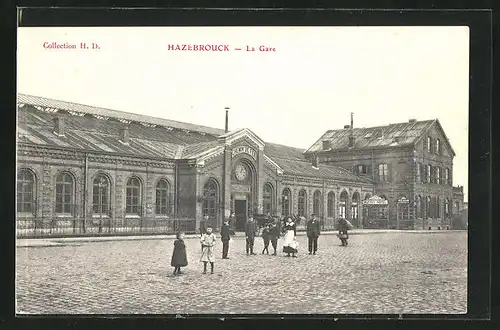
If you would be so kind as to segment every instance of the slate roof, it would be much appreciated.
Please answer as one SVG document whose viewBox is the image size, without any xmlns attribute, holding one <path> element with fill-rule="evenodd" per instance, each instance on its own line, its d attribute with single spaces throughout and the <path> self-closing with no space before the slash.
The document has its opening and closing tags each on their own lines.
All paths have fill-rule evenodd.
<svg viewBox="0 0 500 330">
<path fill-rule="evenodd" d="M 373 182 L 364 177 L 358 176 L 347 170 L 339 166 L 323 164 L 319 164 L 318 168 L 314 168 L 311 162 L 305 159 L 304 154 L 304 149 L 290 147 L 278 144 L 266 143 L 264 150 L 264 153 L 282 168 L 285 174 L 296 175 L 310 177 L 330 179 L 350 181 L 365 183 L 371 183 Z"/>
<path fill-rule="evenodd" d="M 42 107 L 78 112 L 85 114 L 96 115 L 106 117 L 113 117 L 133 121 L 181 129 L 206 133 L 208 134 L 219 135 L 224 133 L 224 130 L 205 126 L 181 122 L 165 119 L 114 110 L 98 107 L 63 101 L 42 97 L 23 94 L 18 94 L 18 104 L 29 104 L 38 105 Z"/>
<path fill-rule="evenodd" d="M 361 128 L 354 128 L 352 131 L 355 142 L 352 149 L 367 149 L 398 146 L 413 145 L 437 120 L 430 120 L 391 124 L 384 126 Z M 331 145 L 331 150 L 348 150 L 349 137 L 351 133 L 351 129 L 341 129 L 339 130 L 329 130 L 306 151 L 306 154 L 319 152 L 323 151 L 323 141 L 330 141 Z M 399 139 L 396 144 L 395 138 Z"/>
<path fill-rule="evenodd" d="M 18 109 L 17 141 L 41 145 L 61 147 L 99 152 L 126 154 L 126 155 L 168 159 L 191 159 L 203 152 L 220 145 L 216 138 L 225 131 L 191 124 L 175 122 L 164 119 L 132 114 L 111 110 L 20 94 L 18 98 L 19 103 L 24 105 Z M 305 159 L 303 149 L 265 142 L 264 153 L 281 167 L 286 174 L 369 183 L 368 179 L 356 175 L 338 166 L 320 164 L 318 169 L 313 168 L 311 162 Z M 65 130 L 65 136 L 57 136 L 54 132 L 54 119 L 58 116 L 63 119 Z M 129 130 L 129 143 L 125 144 L 119 141 L 120 129 L 126 126 Z M 162 125 L 168 123 L 168 129 Z M 156 127 L 152 124 L 161 125 Z"/>
</svg>

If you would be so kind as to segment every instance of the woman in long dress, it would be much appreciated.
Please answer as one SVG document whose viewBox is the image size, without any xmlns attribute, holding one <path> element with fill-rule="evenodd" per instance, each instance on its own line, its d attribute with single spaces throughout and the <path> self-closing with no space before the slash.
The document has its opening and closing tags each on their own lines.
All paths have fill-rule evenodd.
<svg viewBox="0 0 500 330">
<path fill-rule="evenodd" d="M 214 248 L 216 241 L 216 237 L 214 233 L 212 233 L 212 227 L 206 227 L 206 233 L 203 234 L 201 239 L 202 251 L 202 255 L 200 260 L 204 265 L 204 269 L 203 274 L 206 274 L 207 270 L 207 263 L 210 262 L 211 268 L 211 274 L 215 273 L 214 272 L 214 264 L 215 260 L 214 255 Z"/>
<path fill-rule="evenodd" d="M 287 253 L 286 257 L 290 257 L 291 253 L 293 258 L 297 256 L 295 255 L 298 251 L 298 245 L 295 238 L 296 234 L 296 224 L 292 221 L 291 217 L 288 217 L 284 226 L 283 231 L 285 232 L 283 250 L 284 253 Z"/>
</svg>

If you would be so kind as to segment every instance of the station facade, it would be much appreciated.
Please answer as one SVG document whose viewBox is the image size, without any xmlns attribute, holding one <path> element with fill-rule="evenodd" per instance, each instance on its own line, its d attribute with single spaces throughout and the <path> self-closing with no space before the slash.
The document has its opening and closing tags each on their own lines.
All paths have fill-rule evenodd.
<svg viewBox="0 0 500 330">
<path fill-rule="evenodd" d="M 147 228 L 164 219 L 177 219 L 192 223 L 193 231 L 199 228 L 201 220 L 206 216 L 212 226 L 219 228 L 224 218 L 235 212 L 237 230 L 242 230 L 245 220 L 253 214 L 290 215 L 309 217 L 311 213 L 317 214 L 325 227 L 333 226 L 337 217 L 344 216 L 359 218 L 363 212 L 361 199 L 375 194 L 375 186 L 370 178 L 355 173 L 340 166 L 317 162 L 317 158 L 307 159 L 302 149 L 265 142 L 249 129 L 230 131 L 179 122 L 29 95 L 18 94 L 17 165 L 17 210 L 18 228 L 45 227 L 57 222 L 76 229 L 95 226 L 127 227 L 132 224 Z M 361 221 L 354 221 L 359 226 L 363 226 Z"/>
</svg>

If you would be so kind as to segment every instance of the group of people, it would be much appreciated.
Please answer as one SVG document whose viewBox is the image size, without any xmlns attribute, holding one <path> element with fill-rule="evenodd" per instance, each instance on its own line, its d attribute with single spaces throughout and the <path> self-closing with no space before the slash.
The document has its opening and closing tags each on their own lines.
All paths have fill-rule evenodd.
<svg viewBox="0 0 500 330">
<path fill-rule="evenodd" d="M 269 254 L 269 245 L 273 246 L 273 251 L 272 255 L 277 255 L 278 240 L 282 233 L 284 238 L 283 245 L 283 251 L 287 257 L 295 257 L 298 252 L 298 244 L 296 238 L 296 222 L 290 217 L 286 217 L 283 225 L 276 220 L 271 220 L 263 226 L 261 235 L 264 247 L 261 254 Z M 215 260 L 214 253 L 214 249 L 217 239 L 212 227 L 207 226 L 201 236 L 201 256 L 200 260 L 203 264 L 203 274 L 207 273 L 208 264 L 210 264 L 210 273 L 214 274 L 214 266 Z M 184 233 L 178 233 L 175 241 L 171 264 L 174 268 L 174 275 L 181 274 L 181 268 L 187 266 L 186 248 L 183 237 Z M 320 223 L 313 213 L 311 219 L 307 222 L 306 229 L 308 240 L 308 248 L 309 254 L 316 254 L 318 249 L 318 241 L 321 231 Z M 251 216 L 245 224 L 246 248 L 246 255 L 256 255 L 254 248 L 255 239 L 258 235 L 259 229 Z M 229 259 L 228 255 L 231 238 L 235 233 L 227 218 L 222 225 L 220 233 L 222 244 L 222 259 Z"/>
</svg>

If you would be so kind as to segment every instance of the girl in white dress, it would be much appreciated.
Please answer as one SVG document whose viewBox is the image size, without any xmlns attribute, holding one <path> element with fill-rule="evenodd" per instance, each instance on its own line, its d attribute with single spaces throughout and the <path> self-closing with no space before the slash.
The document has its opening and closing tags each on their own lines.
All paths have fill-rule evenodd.
<svg viewBox="0 0 500 330">
<path fill-rule="evenodd" d="M 214 272 L 214 260 L 215 262 L 214 253 L 214 248 L 216 241 L 216 237 L 212 230 L 211 226 L 206 228 L 206 233 L 203 234 L 201 239 L 202 249 L 201 261 L 202 261 L 204 265 L 204 269 L 203 274 L 206 274 L 207 270 L 207 263 L 210 262 L 211 268 L 211 274 L 215 273 Z"/>
<path fill-rule="evenodd" d="M 293 258 L 297 256 L 295 255 L 298 251 L 298 244 L 295 237 L 296 235 L 296 226 L 295 224 L 289 216 L 286 221 L 285 225 L 283 229 L 285 233 L 284 239 L 283 252 L 287 253 L 287 257 L 291 257 L 290 256 L 291 253 Z"/>
</svg>

